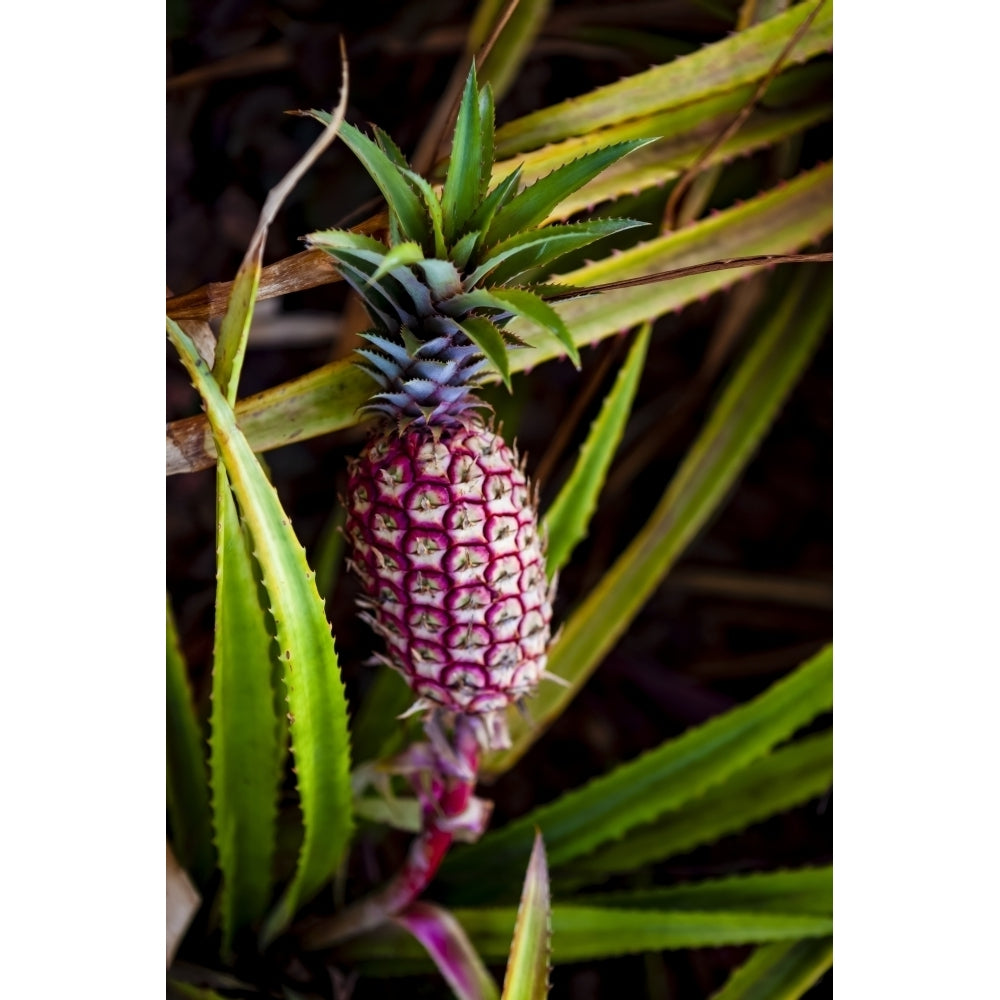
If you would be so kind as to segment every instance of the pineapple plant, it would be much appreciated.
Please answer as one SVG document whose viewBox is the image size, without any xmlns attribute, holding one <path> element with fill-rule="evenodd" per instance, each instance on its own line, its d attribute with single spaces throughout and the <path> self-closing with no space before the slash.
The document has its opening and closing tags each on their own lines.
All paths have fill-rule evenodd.
<svg viewBox="0 0 1000 1000">
<path fill-rule="evenodd" d="M 388 243 L 341 229 L 310 234 L 308 244 L 326 252 L 364 303 L 374 327 L 362 333 L 359 364 L 378 386 L 363 410 L 376 417 L 375 434 L 349 469 L 346 531 L 352 550 L 352 564 L 362 584 L 361 614 L 386 645 L 376 659 L 401 673 L 417 698 L 411 712 L 428 711 L 428 723 L 437 730 L 460 716 L 469 720 L 483 748 L 500 749 L 510 746 L 505 710 L 530 696 L 544 676 L 551 629 L 553 589 L 547 578 L 536 500 L 516 450 L 504 441 L 475 390 L 493 370 L 510 386 L 507 350 L 526 346 L 504 329 L 511 317 L 526 316 L 552 333 L 578 365 L 575 343 L 556 311 L 545 301 L 547 270 L 567 253 L 641 223 L 620 218 L 541 226 L 554 207 L 609 165 L 650 140 L 625 141 L 588 153 L 522 189 L 519 167 L 492 184 L 494 113 L 490 86 L 478 87 L 474 65 L 468 75 L 458 113 L 446 177 L 438 191 L 412 169 L 389 137 L 376 127 L 374 141 L 347 124 L 340 133 L 379 187 L 388 205 Z"/>
</svg>

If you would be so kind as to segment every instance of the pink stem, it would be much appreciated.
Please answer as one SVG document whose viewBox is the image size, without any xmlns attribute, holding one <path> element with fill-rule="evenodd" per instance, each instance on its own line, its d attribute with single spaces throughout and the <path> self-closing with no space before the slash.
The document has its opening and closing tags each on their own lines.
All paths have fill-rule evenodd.
<svg viewBox="0 0 1000 1000">
<path fill-rule="evenodd" d="M 423 815 L 424 829 L 411 846 L 404 867 L 382 888 L 346 908 L 332 918 L 314 926 L 304 933 L 301 944 L 307 949 L 320 949 L 372 930 L 413 903 L 429 885 L 445 857 L 455 837 L 454 821 L 463 816 L 470 804 L 475 788 L 479 764 L 479 746 L 472 730 L 461 717 L 455 727 L 456 762 L 439 758 L 438 773 L 432 775 L 430 794 L 418 787 L 417 791 L 424 799 Z M 416 775 L 413 783 L 418 786 L 422 776 Z"/>
</svg>

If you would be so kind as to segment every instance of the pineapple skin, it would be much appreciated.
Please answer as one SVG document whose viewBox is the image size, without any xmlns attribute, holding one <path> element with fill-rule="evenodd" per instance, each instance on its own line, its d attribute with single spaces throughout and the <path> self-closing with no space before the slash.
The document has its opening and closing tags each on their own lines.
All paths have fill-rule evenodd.
<svg viewBox="0 0 1000 1000">
<path fill-rule="evenodd" d="M 418 698 L 416 707 L 471 717 L 486 748 L 500 749 L 510 744 L 504 715 L 508 706 L 534 693 L 546 667 L 552 614 L 552 594 L 545 572 L 544 543 L 539 530 L 537 508 L 517 456 L 498 434 L 474 417 L 453 428 L 413 423 L 400 430 L 387 425 L 349 466 L 347 535 L 352 547 L 352 564 L 362 582 L 362 616 L 386 642 L 386 653 L 375 658 L 401 673 Z"/>
</svg>

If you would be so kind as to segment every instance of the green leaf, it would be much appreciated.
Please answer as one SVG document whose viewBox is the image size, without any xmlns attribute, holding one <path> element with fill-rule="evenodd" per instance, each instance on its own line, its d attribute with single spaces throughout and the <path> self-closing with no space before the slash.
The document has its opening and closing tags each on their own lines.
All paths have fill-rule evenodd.
<svg viewBox="0 0 1000 1000">
<path fill-rule="evenodd" d="M 213 373 L 223 393 L 230 405 L 235 403 L 239 376 L 246 348 L 260 276 L 263 239 L 259 239 L 258 253 L 251 247 L 238 270 L 222 322 L 218 339 Z"/>
<path fill-rule="evenodd" d="M 567 561 L 576 545 L 584 538 L 613 457 L 623 434 L 643 369 L 649 342 L 651 327 L 647 322 L 639 331 L 612 389 L 604 401 L 599 415 L 592 426 L 572 472 L 545 516 L 547 543 L 546 566 L 550 580 Z"/>
<path fill-rule="evenodd" d="M 396 216 L 405 238 L 419 243 L 428 254 L 433 253 L 432 233 L 426 211 L 407 178 L 403 175 L 401 167 L 374 142 L 353 126 L 343 123 L 339 135 L 361 162 L 382 193 L 392 214 Z"/>
<path fill-rule="evenodd" d="M 425 948 L 458 1000 L 498 1000 L 499 995 L 496 985 L 461 925 L 448 911 L 428 903 L 416 902 L 393 918 L 393 922 L 404 928 Z"/>
<path fill-rule="evenodd" d="M 621 841 L 608 845 L 581 859 L 556 880 L 561 888 L 603 881 L 614 873 L 630 872 L 688 851 L 744 829 L 752 824 L 814 799 L 828 790 L 832 781 L 832 733 L 824 732 L 798 740 L 751 763 L 682 808 L 666 814 L 653 824 L 630 831 Z"/>
<path fill-rule="evenodd" d="M 423 252 L 419 244 L 412 242 L 402 242 L 385 251 L 384 256 L 369 280 L 373 284 L 398 266 L 418 263 L 424 259 Z"/>
<path fill-rule="evenodd" d="M 372 129 L 375 140 L 380 149 L 384 152 L 395 165 L 409 171 L 411 167 L 405 156 L 388 133 L 373 124 Z"/>
<path fill-rule="evenodd" d="M 440 200 L 431 185 L 421 176 L 415 172 L 407 169 L 401 172 L 412 185 L 420 196 L 427 211 L 427 217 L 430 221 L 433 243 L 433 254 L 440 258 L 448 257 L 444 228 L 444 218 Z"/>
<path fill-rule="evenodd" d="M 479 205 L 466 227 L 470 230 L 479 230 L 484 236 L 496 213 L 516 195 L 521 179 L 521 166 L 517 165 L 498 181 L 496 185 Z"/>
<path fill-rule="evenodd" d="M 646 524 L 571 616 L 550 653 L 548 670 L 569 682 L 569 687 L 544 686 L 531 703 L 533 724 L 511 717 L 512 748 L 486 759 L 484 769 L 497 774 L 509 768 L 560 713 L 629 626 L 681 553 L 719 508 L 739 474 L 743 471 L 828 327 L 832 301 L 832 283 L 829 269 L 801 268 L 786 293 L 767 320 L 753 346 L 734 373 L 704 427 Z"/>
<path fill-rule="evenodd" d="M 815 3 L 799 3 L 784 14 L 662 65 L 520 118 L 498 129 L 496 138 L 497 156 L 508 157 L 570 136 L 588 134 L 626 120 L 689 104 L 696 100 L 755 81 L 765 76 L 799 26 L 815 7 Z M 832 48 L 833 2 L 825 5 L 788 58 L 789 64 L 800 63 Z"/>
<path fill-rule="evenodd" d="M 482 234 L 480 230 L 473 230 L 468 232 L 458 240 L 452 248 L 450 254 L 450 258 L 456 268 L 460 271 L 465 269 L 477 244 L 481 238 Z"/>
<path fill-rule="evenodd" d="M 810 914 L 820 916 L 831 916 L 833 911 L 833 871 L 831 866 L 784 871 L 756 873 L 643 890 L 573 897 L 573 905 L 581 905 L 635 909 L 712 911 L 717 910 Z"/>
<path fill-rule="evenodd" d="M 768 944 L 757 949 L 747 962 L 733 972 L 720 991 L 712 995 L 712 1000 L 799 1000 L 833 964 L 833 939 L 829 936 L 816 938 Z"/>
<path fill-rule="evenodd" d="M 825 937 L 832 932 L 832 919 L 826 916 L 719 911 L 709 912 L 685 911 L 628 910 L 555 904 L 552 916 L 552 960 L 555 964 L 602 959 L 645 952 L 687 948 L 717 947 Z M 422 957 L 420 946 L 399 932 L 381 930 L 337 949 L 341 960 L 362 964 L 366 974 L 393 975 L 413 973 Z M 514 906 L 452 910 L 454 917 L 461 923 L 477 952 L 488 962 L 503 961 L 517 916 Z"/>
<path fill-rule="evenodd" d="M 460 321 L 456 321 L 460 328 L 498 370 L 508 391 L 512 391 L 510 377 L 507 346 L 500 332 L 494 324 L 484 317 L 467 316 Z"/>
<path fill-rule="evenodd" d="M 204 887 L 214 866 L 214 854 L 211 842 L 211 824 L 206 763 L 206 745 L 197 714 L 168 596 L 166 610 L 166 751 L 167 757 L 166 784 L 168 813 L 172 830 L 175 853 L 181 866 L 192 875 L 199 886 Z"/>
<path fill-rule="evenodd" d="M 456 122 L 450 156 L 441 201 L 444 219 L 444 236 L 449 247 L 462 231 L 462 227 L 474 212 L 480 197 L 480 182 L 484 167 L 481 161 L 483 150 L 483 124 L 480 118 L 479 96 L 474 62 L 466 81 Z M 488 178 L 492 160 L 486 169 Z"/>
<path fill-rule="evenodd" d="M 673 739 L 579 788 L 483 837 L 477 844 L 453 852 L 442 867 L 437 881 L 464 902 L 499 897 L 528 849 L 536 826 L 544 835 L 551 868 L 556 869 L 695 799 L 760 756 L 832 705 L 832 649 L 828 647 L 756 698 Z"/>
<path fill-rule="evenodd" d="M 544 1000 L 548 993 L 548 983 L 551 929 L 551 903 L 544 845 L 540 832 L 536 831 L 534 843 L 525 878 L 509 955 L 501 1000 Z"/>
<path fill-rule="evenodd" d="M 571 335 L 557 312 L 539 296 L 525 290 L 502 288 L 494 288 L 489 290 L 477 289 L 454 296 L 440 304 L 443 312 L 456 317 L 472 309 L 484 308 L 498 311 L 502 314 L 521 315 L 546 328 L 563 344 L 574 363 L 579 367 L 579 356 Z"/>
<path fill-rule="evenodd" d="M 588 153 L 562 166 L 525 188 L 497 213 L 487 232 L 485 243 L 489 246 L 526 231 L 544 220 L 554 207 L 579 188 L 594 178 L 606 168 L 631 152 L 653 142 L 649 137 L 610 145 Z"/>
<path fill-rule="evenodd" d="M 646 225 L 642 222 L 629 219 L 602 219 L 563 225 L 555 225 L 518 234 L 495 246 L 479 267 L 465 278 L 465 287 L 470 290 L 489 276 L 489 286 L 508 283 L 526 271 L 551 265 L 564 255 L 588 245 L 603 237 Z"/>
<path fill-rule="evenodd" d="M 222 882 L 220 901 L 224 954 L 229 952 L 235 932 L 259 919 L 270 903 L 283 749 L 280 745 L 272 680 L 272 641 L 258 593 L 258 571 L 251 552 L 252 542 L 241 525 L 224 467 L 217 468 L 217 584 L 213 658 L 210 757 L 213 818 Z"/>
<path fill-rule="evenodd" d="M 328 880 L 344 856 L 351 832 L 350 756 L 344 691 L 325 611 L 303 551 L 273 489 L 205 365 L 180 327 L 168 319 L 167 330 L 205 404 L 215 438 L 246 524 L 250 531 L 274 618 L 291 716 L 290 732 L 305 834 L 295 877 L 265 925 L 263 937 L 266 944 L 286 927 L 299 907 Z"/>
<path fill-rule="evenodd" d="M 735 206 L 677 232 L 562 276 L 560 280 L 578 287 L 654 273 L 698 263 L 738 256 L 796 251 L 828 234 L 832 225 L 832 166 L 821 166 L 739 206 Z M 264 451 L 358 424 L 358 409 L 370 398 L 370 380 L 347 358 L 238 402 L 236 410 L 240 426 L 256 451 Z M 650 319 L 654 319 L 728 287 L 752 273 L 750 267 L 713 272 L 559 302 L 554 306 L 569 328 L 578 347 L 590 345 Z M 194 417 L 169 425 L 167 433 L 167 474 L 195 471 L 215 463 L 215 448 L 206 418 Z M 511 373 L 567 354 L 559 340 L 529 321 L 515 319 L 508 329 L 530 343 L 534 350 L 517 352 L 510 357 Z"/>
<path fill-rule="evenodd" d="M 505 95 L 528 54 L 549 13 L 552 0 L 520 0 L 481 67 L 481 78 L 484 83 L 489 83 L 499 99 Z M 508 0 L 481 0 L 469 32 L 467 50 L 471 55 L 481 48 L 491 34 L 501 15 L 508 6 Z"/>
<path fill-rule="evenodd" d="M 476 206 L 482 201 L 488 193 L 494 160 L 494 148 L 495 114 L 493 88 L 487 83 L 481 89 L 479 95 L 479 115 L 481 144 L 479 154 L 480 176 L 476 199 Z"/>
</svg>

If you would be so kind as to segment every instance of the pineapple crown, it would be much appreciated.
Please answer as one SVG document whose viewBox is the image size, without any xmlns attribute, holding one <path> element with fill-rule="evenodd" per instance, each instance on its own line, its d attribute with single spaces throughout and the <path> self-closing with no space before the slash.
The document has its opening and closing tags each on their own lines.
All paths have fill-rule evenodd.
<svg viewBox="0 0 1000 1000">
<path fill-rule="evenodd" d="M 413 169 L 389 135 L 374 126 L 374 141 L 346 122 L 339 133 L 378 186 L 388 205 L 388 243 L 348 230 L 327 230 L 308 235 L 307 243 L 330 254 L 342 276 L 362 299 L 375 327 L 360 335 L 368 344 L 358 350 L 359 364 L 381 388 L 361 410 L 391 416 L 402 427 L 412 423 L 447 426 L 467 423 L 473 410 L 487 405 L 476 399 L 474 389 L 493 368 L 510 389 L 508 347 L 526 346 L 504 327 L 515 316 L 528 318 L 554 334 L 578 367 L 579 355 L 567 327 L 543 295 L 552 288 L 542 282 L 564 256 L 597 240 L 644 223 L 626 219 L 603 219 L 539 227 L 556 206 L 611 164 L 652 139 L 621 142 L 590 152 L 522 188 L 520 165 L 490 187 L 494 163 L 494 104 L 490 86 L 478 87 L 474 64 L 466 81 L 456 121 L 447 173 L 439 191 Z M 312 115 L 327 123 L 327 113 L 312 111 Z"/>
</svg>

